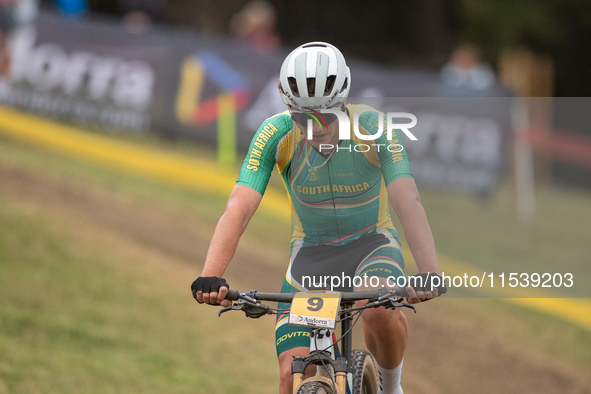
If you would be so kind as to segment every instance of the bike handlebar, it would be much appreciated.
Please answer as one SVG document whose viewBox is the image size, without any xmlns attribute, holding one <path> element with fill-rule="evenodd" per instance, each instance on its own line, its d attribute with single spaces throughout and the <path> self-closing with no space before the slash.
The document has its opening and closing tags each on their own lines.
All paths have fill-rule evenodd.
<svg viewBox="0 0 591 394">
<path fill-rule="evenodd" d="M 378 298 L 387 295 L 390 297 L 394 296 L 403 297 L 409 297 L 404 288 L 390 289 L 383 288 L 378 290 L 357 292 L 343 292 L 341 298 L 341 302 L 353 302 L 359 300 Z M 250 292 L 243 292 L 236 290 L 230 289 L 225 298 L 226 300 L 235 301 L 239 299 L 241 294 L 243 294 L 253 298 L 259 301 L 266 301 L 291 303 L 296 293 L 263 293 L 254 291 Z"/>
</svg>

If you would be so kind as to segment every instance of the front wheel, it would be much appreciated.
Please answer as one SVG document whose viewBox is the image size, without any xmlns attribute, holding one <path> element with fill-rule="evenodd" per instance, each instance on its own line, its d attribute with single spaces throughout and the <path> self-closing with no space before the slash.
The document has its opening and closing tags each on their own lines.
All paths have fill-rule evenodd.
<svg viewBox="0 0 591 394">
<path fill-rule="evenodd" d="M 297 394 L 333 394 L 334 391 L 321 382 L 314 381 L 312 382 L 306 382 L 298 389 Z"/>
<path fill-rule="evenodd" d="M 352 358 L 351 356 L 353 373 L 352 386 L 353 384 L 352 394 L 376 394 L 379 386 L 377 365 L 372 355 L 368 351 L 361 349 L 357 349 L 352 352 Z"/>
</svg>

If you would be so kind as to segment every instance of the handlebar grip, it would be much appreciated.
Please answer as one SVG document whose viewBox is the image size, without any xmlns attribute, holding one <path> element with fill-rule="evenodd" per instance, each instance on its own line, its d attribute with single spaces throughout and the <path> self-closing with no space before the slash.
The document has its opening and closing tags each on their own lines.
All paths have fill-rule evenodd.
<svg viewBox="0 0 591 394">
<path fill-rule="evenodd" d="M 405 287 L 401 287 L 400 289 L 399 287 L 400 297 L 407 298 L 410 296 L 408 294 Z"/>
<path fill-rule="evenodd" d="M 239 299 L 238 294 L 239 296 L 239 291 L 237 290 L 230 289 L 227 294 L 225 298 L 226 300 L 235 301 Z"/>
</svg>

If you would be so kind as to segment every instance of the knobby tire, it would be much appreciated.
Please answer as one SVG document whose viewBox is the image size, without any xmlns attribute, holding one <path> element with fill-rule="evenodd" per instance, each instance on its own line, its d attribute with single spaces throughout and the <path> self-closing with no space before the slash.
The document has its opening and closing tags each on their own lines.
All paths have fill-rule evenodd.
<svg viewBox="0 0 591 394">
<path fill-rule="evenodd" d="M 370 353 L 368 351 L 361 349 L 357 349 L 352 352 L 353 385 L 352 394 L 376 394 L 379 386 L 379 376 L 377 368 L 377 364 Z"/>
<path fill-rule="evenodd" d="M 313 381 L 315 382 L 307 382 L 302 385 L 298 390 L 297 394 L 333 394 L 333 390 L 325 385 L 319 382 Z"/>
</svg>

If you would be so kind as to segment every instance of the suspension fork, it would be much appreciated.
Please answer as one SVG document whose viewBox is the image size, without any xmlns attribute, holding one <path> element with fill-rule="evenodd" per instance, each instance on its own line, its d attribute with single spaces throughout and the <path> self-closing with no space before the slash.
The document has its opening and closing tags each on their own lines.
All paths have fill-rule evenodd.
<svg viewBox="0 0 591 394">
<path fill-rule="evenodd" d="M 323 366 L 328 369 L 321 368 L 315 377 L 310 378 L 307 380 L 324 382 L 326 384 L 336 384 L 337 389 L 336 393 L 343 394 L 347 391 L 347 363 L 342 356 L 335 360 L 334 355 L 333 330 L 324 328 L 312 328 L 310 335 L 310 356 L 305 358 L 297 357 L 292 361 L 293 393 L 296 393 L 299 386 L 303 383 L 305 372 L 309 365 L 313 364 L 318 367 Z"/>
<path fill-rule="evenodd" d="M 297 357 L 292 361 L 293 393 L 295 393 L 304 380 L 304 375 L 307 368 L 310 364 L 314 364 L 318 366 L 323 364 L 331 366 L 334 374 L 334 382 L 339 388 L 337 393 L 343 393 L 347 392 L 348 378 L 348 371 L 350 370 L 352 349 L 352 333 L 350 330 L 353 324 L 351 313 L 344 313 L 340 315 L 341 320 L 342 352 L 341 357 L 335 360 L 334 357 L 334 349 L 331 348 L 332 340 L 332 330 L 313 328 L 310 334 L 311 343 L 310 347 L 311 355 L 305 358 Z M 331 382 L 325 377 L 317 377 L 310 378 L 310 380 L 320 380 L 324 379 L 325 384 Z M 348 309 L 352 307 L 354 303 L 342 304 L 342 309 Z"/>
</svg>

